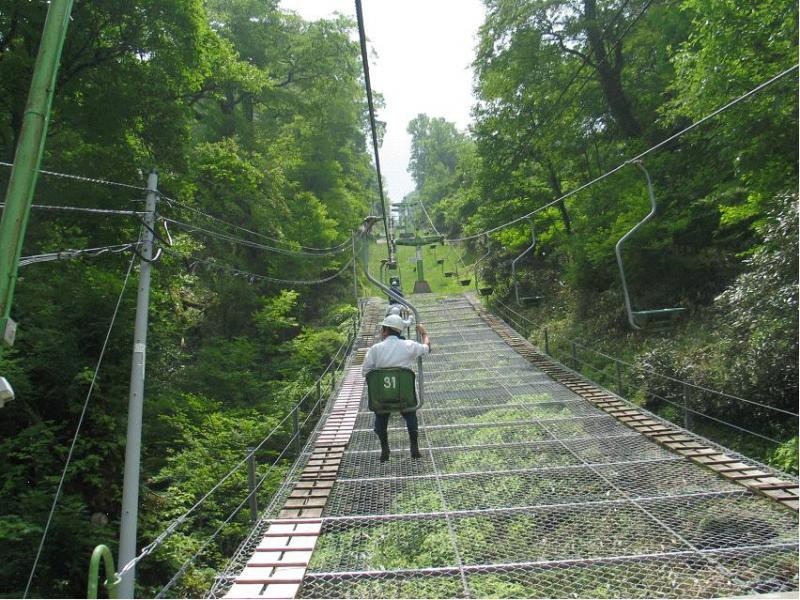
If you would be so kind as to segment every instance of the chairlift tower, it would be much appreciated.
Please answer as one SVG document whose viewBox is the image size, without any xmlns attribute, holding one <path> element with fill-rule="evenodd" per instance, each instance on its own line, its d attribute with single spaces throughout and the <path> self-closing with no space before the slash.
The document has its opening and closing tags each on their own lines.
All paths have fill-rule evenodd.
<svg viewBox="0 0 800 600">
<path fill-rule="evenodd" d="M 413 238 L 400 238 L 395 241 L 396 245 L 411 246 L 416 247 L 416 266 L 417 278 L 414 285 L 413 293 L 431 293 L 431 289 L 429 284 L 424 278 L 424 273 L 422 253 L 422 247 L 426 245 L 443 241 L 443 236 L 432 236 L 420 237 L 418 231 Z"/>
</svg>

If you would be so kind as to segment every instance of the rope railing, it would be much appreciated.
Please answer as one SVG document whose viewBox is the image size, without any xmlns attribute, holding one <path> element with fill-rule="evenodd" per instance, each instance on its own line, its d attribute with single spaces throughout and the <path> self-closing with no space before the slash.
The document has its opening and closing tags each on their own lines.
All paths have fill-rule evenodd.
<svg viewBox="0 0 800 600">
<path fill-rule="evenodd" d="M 584 373 L 602 385 L 615 388 L 620 396 L 625 397 L 632 385 L 644 390 L 647 397 L 658 402 L 663 402 L 676 409 L 685 429 L 694 430 L 697 426 L 692 417 L 698 417 L 779 446 L 782 441 L 699 409 L 700 400 L 691 398 L 691 392 L 713 397 L 725 402 L 741 403 L 767 411 L 777 416 L 783 415 L 798 417 L 797 413 L 717 390 L 637 365 L 596 349 L 572 338 L 556 335 L 546 327 L 540 327 L 528 317 L 495 298 L 491 303 L 505 320 L 527 338 L 532 338 L 543 348 L 544 353 L 580 372 Z M 670 393 L 648 384 L 647 378 L 643 383 L 631 384 L 629 380 L 637 375 L 655 378 L 665 384 L 680 386 L 680 392 L 672 392 L 672 399 L 667 397 Z M 588 359 L 585 354 L 604 359 L 604 363 L 600 365 Z"/>
<path fill-rule="evenodd" d="M 296 433 L 275 459 L 264 474 L 246 496 L 223 521 L 217 528 L 200 546 L 190 558 L 185 561 L 165 586 L 156 594 L 155 599 L 164 598 L 167 591 L 173 587 L 181 578 L 207 547 L 220 535 L 224 529 L 241 511 L 262 486 L 272 472 L 275 467 L 285 456 L 295 438 L 300 434 Z"/>
<path fill-rule="evenodd" d="M 331 392 L 335 389 L 336 373 L 344 368 L 344 360 L 357 339 L 363 312 L 359 311 L 352 328 L 322 372 L 312 384 L 307 392 L 297 401 L 287 413 L 257 445 L 248 449 L 244 457 L 223 475 L 206 493 L 181 515 L 173 520 L 150 544 L 146 545 L 136 557 L 121 567 L 117 575 L 121 576 L 132 569 L 164 543 L 193 513 L 227 481 L 243 468 L 249 461 L 254 460 L 257 452 L 292 420 L 292 434 L 266 472 L 238 506 L 228 516 L 214 533 L 207 539 L 190 559 L 185 562 L 157 597 L 161 597 L 179 579 L 202 552 L 221 532 L 261 488 L 269 475 L 291 448 L 298 449 L 304 428 L 316 413 L 325 396 L 321 389 L 328 377 Z M 303 409 L 305 401 L 316 390 L 317 399 L 302 422 L 295 416 Z"/>
</svg>

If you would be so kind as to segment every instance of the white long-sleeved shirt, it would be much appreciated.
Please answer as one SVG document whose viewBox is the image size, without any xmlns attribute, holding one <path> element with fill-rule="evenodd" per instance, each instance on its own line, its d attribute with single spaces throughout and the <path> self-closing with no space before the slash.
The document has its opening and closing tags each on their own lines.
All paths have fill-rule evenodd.
<svg viewBox="0 0 800 600">
<path fill-rule="evenodd" d="M 413 369 L 415 360 L 419 357 L 429 353 L 430 349 L 428 345 L 409 340 L 401 340 L 397 336 L 391 335 L 382 341 L 372 346 L 367 353 L 362 368 L 362 375 L 366 376 L 368 372 L 374 369 L 398 367 Z"/>
</svg>

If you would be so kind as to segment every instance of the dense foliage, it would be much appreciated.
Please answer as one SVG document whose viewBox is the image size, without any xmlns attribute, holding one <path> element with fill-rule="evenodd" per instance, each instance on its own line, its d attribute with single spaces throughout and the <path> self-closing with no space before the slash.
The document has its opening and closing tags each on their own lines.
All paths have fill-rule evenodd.
<svg viewBox="0 0 800 600">
<path fill-rule="evenodd" d="M 300 256 L 269 252 L 259 245 L 325 248 L 347 241 L 376 195 L 374 172 L 365 144 L 365 108 L 359 51 L 353 37 L 354 24 L 344 18 L 310 23 L 279 9 L 277 0 L 123 2 L 102 0 L 75 4 L 61 66 L 43 168 L 144 186 L 144 175 L 153 167 L 160 173 L 159 190 L 179 205 L 162 199 L 157 212 L 171 219 L 174 246 L 155 266 L 151 303 L 145 412 L 139 547 L 151 541 L 176 517 L 193 504 L 275 426 L 320 373 L 344 339 L 354 313 L 350 272 L 323 287 L 286 286 L 266 280 L 234 276 L 232 269 L 290 280 L 323 278 L 338 271 L 350 256 Z M 0 468 L 2 485 L 0 594 L 15 597 L 22 594 L 131 254 L 32 265 L 22 269 L 13 315 L 20 325 L 18 342 L 4 357 L 3 373 L 15 386 L 17 399 L 3 410 Z M 82 597 L 91 548 L 102 542 L 116 550 L 124 453 L 136 274 L 133 270 L 29 596 Z M 0 10 L 0 160 L 12 160 L 47 3 L 6 0 Z M 240 470 L 137 571 L 141 595 L 154 595 L 245 497 L 246 471 Z M 140 224 L 130 217 L 33 212 L 24 255 L 136 241 Z M 144 192 L 42 175 L 35 203 L 126 209 L 141 209 Z M 227 526 L 180 583 L 178 593 L 200 595 L 249 528 L 244 513 Z M 263 464 L 274 459 L 291 434 L 291 422 L 257 454 Z M 281 468 L 266 479 L 262 503 L 281 479 Z M 247 245 L 218 238 L 219 234 L 247 239 Z M 257 233 L 251 234 L 216 221 L 211 216 Z"/>
<path fill-rule="evenodd" d="M 285 416 L 341 345 L 354 319 L 349 276 L 317 288 L 283 284 L 247 274 L 295 280 L 325 278 L 345 266 L 348 256 L 285 253 L 342 244 L 377 198 L 374 173 L 365 144 L 365 108 L 354 24 L 344 18 L 310 23 L 279 9 L 277 0 L 100 0 L 75 2 L 57 87 L 43 168 L 143 186 L 148 170 L 159 171 L 160 215 L 169 218 L 175 244 L 155 266 L 151 303 L 139 538 L 141 547 L 193 504 Z M 625 322 L 613 244 L 648 211 L 644 177 L 632 165 L 534 216 L 540 244 L 522 269 L 523 286 L 547 297 L 527 314 L 551 332 L 551 344 L 574 337 L 644 367 L 787 410 L 797 410 L 797 78 L 796 71 L 645 158 L 659 202 L 658 216 L 631 241 L 625 256 L 636 307 L 687 306 L 688 318 L 668 332 L 630 332 Z M 489 0 L 475 55 L 477 105 L 470 133 L 440 118 L 420 115 L 409 124 L 415 191 L 405 202 L 424 202 L 437 228 L 449 233 L 475 234 L 543 206 L 638 154 L 797 62 L 797 6 L 785 0 L 744 3 L 731 0 Z M 0 473 L 2 485 L 0 595 L 17 598 L 23 591 L 131 256 L 109 255 L 23 267 L 12 316 L 21 324 L 17 344 L 2 358 L 2 372 L 13 384 L 18 398 L 3 410 Z M 124 452 L 136 268 L 127 287 L 29 596 L 81 597 L 90 550 L 99 542 L 116 549 Z M 172 592 L 199 596 L 249 528 L 246 513 L 220 528 L 247 488 L 240 471 L 138 568 L 138 595 L 152 597 L 197 550 L 204 551 Z M 12 161 L 47 3 L 3 0 L 0 4 L 0 161 Z M 141 228 L 133 217 L 35 211 L 31 220 L 24 254 L 134 242 Z M 703 395 L 693 398 L 695 408 L 786 441 L 780 448 L 731 437 L 730 430 L 696 422 L 699 430 L 790 470 L 797 468 L 796 421 Z M 142 190 L 41 175 L 35 203 L 123 209 L 141 208 Z M 523 222 L 492 234 L 484 277 L 504 301 L 510 296 L 509 263 L 528 243 L 528 224 Z M 631 395 L 668 415 L 671 409 L 653 399 L 675 391 L 644 378 L 629 381 Z M 262 476 L 292 435 L 286 424 L 258 454 Z M 428 562 L 436 559 L 441 532 L 432 528 L 430 538 L 414 548 Z M 266 476 L 261 502 L 279 485 L 283 465 Z M 396 564 L 395 552 L 387 549 L 381 566 Z M 204 542 L 217 529 L 222 533 L 206 548 Z M 456 253 L 475 255 L 475 243 Z"/>
<path fill-rule="evenodd" d="M 614 244 L 649 211 L 645 174 L 631 164 L 560 202 L 554 201 L 675 134 L 797 63 L 797 5 L 784 0 L 753 3 L 689 0 L 486 0 L 487 18 L 480 32 L 475 61 L 477 102 L 469 135 L 442 119 L 420 115 L 409 124 L 413 152 L 409 168 L 418 186 L 405 202 L 423 202 L 437 227 L 455 236 L 477 234 L 547 205 L 532 218 L 538 237 L 537 251 L 520 263 L 522 295 L 543 295 L 540 306 L 521 310 L 534 320 L 537 339 L 547 326 L 552 350 L 570 359 L 570 339 L 620 357 L 635 365 L 796 413 L 798 388 L 797 302 L 797 70 L 642 158 L 653 180 L 658 214 L 625 245 L 624 259 L 634 310 L 687 307 L 688 315 L 671 330 L 633 332 L 627 325 Z M 698 415 L 693 424 L 701 432 L 788 470 L 797 470 L 797 419 L 752 405 L 696 392 L 690 400 L 694 410 L 787 442 L 783 448 Z M 514 301 L 509 262 L 530 244 L 529 224 L 525 220 L 490 235 L 491 256 L 484 271 L 500 302 Z M 625 368 L 629 394 L 669 417 L 680 417 L 680 411 L 655 397 L 682 397 L 679 385 Z M 593 354 L 594 368 L 575 364 L 610 386 L 616 384 L 615 365 Z"/>
</svg>

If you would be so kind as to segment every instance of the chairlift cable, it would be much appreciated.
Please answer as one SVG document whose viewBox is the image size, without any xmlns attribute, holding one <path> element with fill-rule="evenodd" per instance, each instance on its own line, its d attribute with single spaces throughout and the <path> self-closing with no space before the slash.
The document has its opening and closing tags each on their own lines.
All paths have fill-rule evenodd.
<svg viewBox="0 0 800 600">
<path fill-rule="evenodd" d="M 457 243 L 467 241 L 502 230 L 546 209 L 611 176 L 627 166 L 660 149 L 667 144 L 693 130 L 712 118 L 745 100 L 796 70 L 800 65 L 795 64 L 765 81 L 749 91 L 737 97 L 681 130 L 635 156 L 626 160 L 612 169 L 563 195 L 558 198 L 539 207 L 519 217 L 499 225 L 471 235 L 457 238 L 446 238 L 445 241 L 449 243 Z"/>
<path fill-rule="evenodd" d="M 161 194 L 161 199 L 165 201 L 168 206 L 188 211 L 225 226 L 260 238 L 270 242 L 289 245 L 293 245 L 293 241 L 268 236 L 259 232 L 251 230 L 214 216 L 196 208 L 176 200 L 168 196 Z M 350 245 L 349 239 L 337 245 L 324 248 L 315 247 L 300 245 L 296 246 L 301 250 L 306 251 L 310 254 L 320 255 L 327 254 L 333 254 Z"/>
<path fill-rule="evenodd" d="M 371 133 L 377 177 L 378 189 L 380 197 L 382 209 L 382 216 L 387 242 L 387 250 L 390 262 L 392 258 L 391 242 L 393 237 L 389 227 L 381 172 L 374 104 L 369 72 L 369 68 L 367 52 L 366 39 L 361 0 L 355 0 L 355 5 L 358 25 L 361 54 L 365 85 L 368 104 Z"/>
<path fill-rule="evenodd" d="M 204 236 L 218 239 L 242 246 L 290 256 L 310 256 L 317 257 L 322 254 L 318 252 L 311 252 L 278 247 L 264 244 L 229 234 L 204 228 L 193 224 L 162 216 L 161 219 L 166 222 L 171 223 L 188 232 L 189 234 L 197 232 Z M 339 253 L 346 251 L 350 248 L 351 242 L 348 240 L 347 244 L 343 245 L 335 252 L 331 251 L 330 254 Z"/>
</svg>

